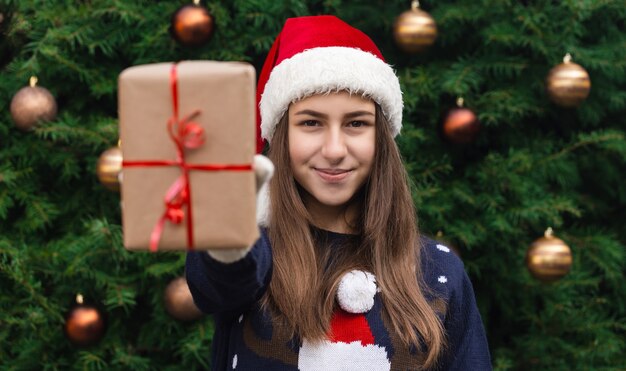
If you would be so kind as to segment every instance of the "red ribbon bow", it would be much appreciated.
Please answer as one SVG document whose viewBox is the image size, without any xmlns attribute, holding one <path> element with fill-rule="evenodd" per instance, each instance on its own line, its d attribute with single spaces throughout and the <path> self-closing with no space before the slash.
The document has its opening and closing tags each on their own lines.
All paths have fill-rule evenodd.
<svg viewBox="0 0 626 371">
<path fill-rule="evenodd" d="M 179 121 L 177 78 L 177 65 L 175 64 L 171 67 L 170 80 L 170 85 L 172 93 L 173 115 L 167 122 L 167 129 L 170 137 L 176 146 L 177 155 L 175 161 L 164 160 L 144 161 L 122 161 L 123 167 L 179 166 L 183 172 L 167 191 L 164 198 L 165 204 L 165 211 L 153 229 L 150 238 L 150 252 L 156 252 L 164 227 L 165 222 L 169 220 L 173 224 L 181 224 L 187 216 L 187 240 L 188 250 L 193 250 L 194 246 L 193 235 L 193 226 L 191 194 L 189 179 L 189 170 L 218 171 L 248 171 L 252 169 L 251 164 L 236 165 L 216 164 L 194 165 L 185 162 L 185 149 L 195 149 L 201 147 L 204 143 L 204 129 L 198 124 L 191 120 L 200 114 L 200 110 L 196 110 Z M 188 211 L 186 216 L 184 208 Z"/>
</svg>

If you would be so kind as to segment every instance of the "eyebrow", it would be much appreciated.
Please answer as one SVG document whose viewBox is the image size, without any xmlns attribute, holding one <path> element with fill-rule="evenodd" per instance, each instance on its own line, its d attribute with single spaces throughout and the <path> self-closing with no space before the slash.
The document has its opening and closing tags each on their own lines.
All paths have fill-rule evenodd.
<svg viewBox="0 0 626 371">
<path fill-rule="evenodd" d="M 315 117 L 324 119 L 328 119 L 328 115 L 317 111 L 306 109 L 295 113 L 295 115 L 309 115 Z M 373 112 L 362 110 L 358 111 L 356 111 L 350 112 L 344 115 L 344 118 L 352 118 L 366 115 L 370 116 L 374 116 Z"/>
</svg>

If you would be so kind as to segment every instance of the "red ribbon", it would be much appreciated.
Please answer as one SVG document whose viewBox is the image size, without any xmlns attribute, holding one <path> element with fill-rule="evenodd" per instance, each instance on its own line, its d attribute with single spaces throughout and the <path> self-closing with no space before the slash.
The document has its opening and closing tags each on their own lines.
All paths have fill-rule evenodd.
<svg viewBox="0 0 626 371">
<path fill-rule="evenodd" d="M 167 129 L 171 139 L 175 143 L 177 153 L 176 160 L 160 160 L 126 161 L 121 162 L 123 167 L 179 166 L 183 173 L 168 189 L 164 198 L 165 204 L 165 211 L 153 229 L 150 239 L 150 252 L 156 252 L 165 224 L 167 220 L 177 225 L 183 222 L 186 216 L 184 210 L 185 206 L 187 210 L 187 238 L 188 250 L 193 250 L 194 246 L 193 235 L 193 226 L 191 194 L 189 179 L 189 170 L 216 171 L 249 171 L 253 167 L 249 164 L 236 165 L 218 164 L 204 164 L 196 165 L 185 163 L 185 149 L 195 149 L 201 147 L 204 143 L 204 128 L 191 120 L 201 113 L 199 109 L 179 120 L 177 77 L 176 63 L 171 67 L 170 84 L 172 94 L 173 116 L 167 121 Z"/>
</svg>

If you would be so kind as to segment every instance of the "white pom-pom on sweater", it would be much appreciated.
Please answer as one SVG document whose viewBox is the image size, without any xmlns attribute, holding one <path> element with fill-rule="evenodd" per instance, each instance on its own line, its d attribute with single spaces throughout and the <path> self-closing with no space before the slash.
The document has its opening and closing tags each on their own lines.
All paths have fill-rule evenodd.
<svg viewBox="0 0 626 371">
<path fill-rule="evenodd" d="M 341 308 L 347 312 L 352 313 L 364 313 L 369 311 L 374 305 L 374 297 L 377 291 L 376 281 L 375 276 L 371 273 L 359 270 L 354 270 L 345 274 L 341 279 L 337 292 L 337 300 Z"/>
</svg>

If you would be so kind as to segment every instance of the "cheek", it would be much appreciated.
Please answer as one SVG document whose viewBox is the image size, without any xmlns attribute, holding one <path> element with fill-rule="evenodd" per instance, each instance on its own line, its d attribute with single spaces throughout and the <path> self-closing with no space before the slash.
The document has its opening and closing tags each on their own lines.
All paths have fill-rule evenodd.
<svg viewBox="0 0 626 371">
<path fill-rule="evenodd" d="M 290 131 L 289 136 L 289 153 L 291 160 L 293 166 L 300 163 L 305 162 L 314 154 L 315 150 L 315 143 L 312 139 L 310 135 L 306 135 L 295 131 Z"/>
<path fill-rule="evenodd" d="M 376 136 L 372 135 L 360 142 L 357 150 L 358 156 L 362 163 L 365 163 L 371 165 L 373 162 L 375 154 L 375 137 Z"/>
</svg>

